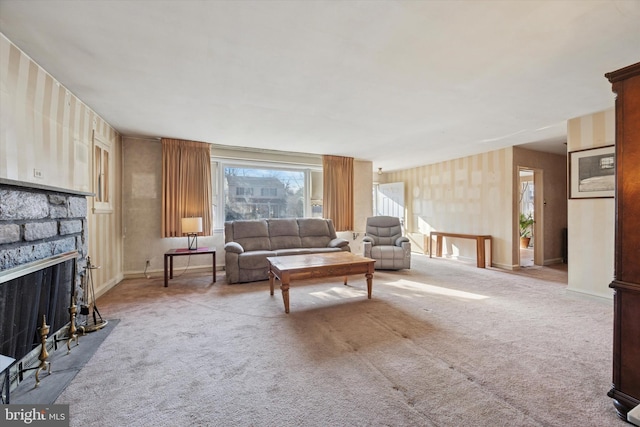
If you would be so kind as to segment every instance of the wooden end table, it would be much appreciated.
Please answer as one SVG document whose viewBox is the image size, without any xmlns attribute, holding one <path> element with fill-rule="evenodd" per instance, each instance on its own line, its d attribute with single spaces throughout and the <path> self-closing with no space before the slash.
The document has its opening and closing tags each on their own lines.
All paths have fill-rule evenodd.
<svg viewBox="0 0 640 427">
<path fill-rule="evenodd" d="M 164 253 L 164 287 L 168 287 L 168 280 L 173 278 L 173 257 L 178 256 L 212 254 L 213 282 L 216 283 L 216 248 L 201 247 L 194 250 L 185 249 L 172 249 Z"/>
<path fill-rule="evenodd" d="M 267 257 L 269 268 L 270 295 L 274 295 L 274 279 L 278 278 L 281 282 L 281 287 L 285 310 L 285 313 L 289 313 L 289 291 L 291 278 L 312 278 L 344 276 L 344 284 L 347 285 L 347 276 L 354 274 L 365 274 L 367 282 L 368 299 L 371 299 L 372 289 L 372 282 L 375 260 L 356 255 L 350 252 L 343 251 L 337 252 L 271 257 Z"/>
</svg>

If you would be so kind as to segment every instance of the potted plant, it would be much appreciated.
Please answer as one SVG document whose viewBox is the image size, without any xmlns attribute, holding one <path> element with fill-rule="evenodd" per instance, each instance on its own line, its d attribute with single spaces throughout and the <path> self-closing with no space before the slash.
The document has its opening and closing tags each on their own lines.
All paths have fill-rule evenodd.
<svg viewBox="0 0 640 427">
<path fill-rule="evenodd" d="M 531 236 L 531 228 L 535 222 L 531 213 L 527 214 L 520 213 L 519 221 L 520 237 L 520 248 L 528 248 L 530 242 Z"/>
</svg>

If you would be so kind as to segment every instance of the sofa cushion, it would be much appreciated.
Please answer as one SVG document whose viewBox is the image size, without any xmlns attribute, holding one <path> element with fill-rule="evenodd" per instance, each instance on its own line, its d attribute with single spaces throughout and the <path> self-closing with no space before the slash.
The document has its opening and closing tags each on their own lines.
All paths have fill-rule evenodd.
<svg viewBox="0 0 640 427">
<path fill-rule="evenodd" d="M 233 240 L 242 246 L 245 251 L 267 250 L 271 249 L 268 226 L 267 222 L 264 220 L 250 220 L 239 223 L 233 223 Z"/>
<path fill-rule="evenodd" d="M 245 252 L 239 255 L 238 260 L 239 267 L 242 269 L 265 269 L 268 264 L 267 263 L 266 258 L 270 256 L 276 256 L 276 253 L 272 251 L 256 250 L 255 251 Z"/>
<path fill-rule="evenodd" d="M 388 269 L 393 270 L 397 269 L 408 268 L 407 261 L 407 255 L 403 248 L 396 246 L 391 246 L 384 245 L 380 246 L 373 246 L 371 249 L 371 253 L 370 257 L 376 260 L 375 269 L 382 270 L 386 270 Z"/>
<path fill-rule="evenodd" d="M 299 233 L 298 223 L 296 219 L 270 219 L 268 222 L 269 232 L 272 250 L 296 248 L 300 248 L 302 245 Z"/>
<path fill-rule="evenodd" d="M 312 249 L 308 248 L 289 248 L 287 249 L 282 249 L 276 250 L 274 251 L 276 256 L 298 255 L 304 254 L 308 254 L 312 253 Z"/>
<path fill-rule="evenodd" d="M 322 253 L 335 252 L 339 252 L 343 250 L 338 247 L 314 247 L 312 248 L 297 248 L 283 249 L 274 251 L 276 256 L 298 255 L 305 254 Z"/>
<path fill-rule="evenodd" d="M 303 219 L 298 219 L 299 229 L 302 247 L 313 248 L 326 247 L 332 239 L 336 237 L 334 230 L 329 228 L 329 223 L 327 220 L 319 218 L 305 218 Z"/>
<path fill-rule="evenodd" d="M 311 253 L 320 253 L 337 252 L 341 252 L 342 250 L 341 248 L 337 247 L 320 247 L 316 248 L 312 248 L 310 249 Z"/>
</svg>

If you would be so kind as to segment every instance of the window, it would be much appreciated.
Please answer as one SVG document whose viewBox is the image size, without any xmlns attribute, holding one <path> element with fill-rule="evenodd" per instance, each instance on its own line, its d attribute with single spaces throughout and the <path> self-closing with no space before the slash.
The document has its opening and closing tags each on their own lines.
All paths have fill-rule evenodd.
<svg viewBox="0 0 640 427">
<path fill-rule="evenodd" d="M 608 157 L 604 157 L 600 158 L 600 168 L 603 169 L 613 169 L 614 167 L 614 157 L 610 156 Z"/>
<path fill-rule="evenodd" d="M 212 184 L 214 199 L 214 220 L 216 228 L 222 228 L 225 221 L 270 218 L 322 217 L 322 167 L 312 168 L 295 165 L 274 164 L 269 162 L 252 162 L 216 161 L 214 158 L 212 166 Z M 224 206 L 224 210 L 216 209 L 216 205 Z"/>
<path fill-rule="evenodd" d="M 113 175 L 111 170 L 109 145 L 94 135 L 93 178 L 93 190 L 94 194 L 93 203 L 93 213 L 108 213 L 112 212 L 111 193 Z"/>
<path fill-rule="evenodd" d="M 271 218 L 283 218 L 304 217 L 305 186 L 306 176 L 305 171 L 260 168 L 252 167 L 236 167 L 228 166 L 224 169 L 225 191 L 225 220 Z"/>
<path fill-rule="evenodd" d="M 277 188 L 262 188 L 261 191 L 261 196 L 266 197 L 276 197 L 277 195 Z"/>
<path fill-rule="evenodd" d="M 236 190 L 236 195 L 239 196 L 252 196 L 253 194 L 253 188 L 239 187 L 237 187 Z"/>
</svg>

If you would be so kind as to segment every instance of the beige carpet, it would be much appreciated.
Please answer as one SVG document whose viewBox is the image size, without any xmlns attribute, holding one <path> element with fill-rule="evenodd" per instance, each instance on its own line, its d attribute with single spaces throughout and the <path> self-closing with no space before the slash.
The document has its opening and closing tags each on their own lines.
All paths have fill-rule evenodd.
<svg viewBox="0 0 640 427">
<path fill-rule="evenodd" d="M 70 403 L 71 426 L 525 426 L 622 426 L 607 395 L 611 378 L 612 302 L 566 291 L 566 270 L 536 267 L 518 274 L 414 254 L 411 271 L 375 272 L 373 298 L 367 301 L 365 277 L 351 276 L 349 286 L 343 286 L 339 278 L 294 282 L 291 289 L 291 314 L 285 315 L 280 290 L 270 297 L 267 281 L 227 286 L 220 271 L 217 284 L 210 284 L 210 273 L 186 273 L 164 288 L 162 278 L 126 280 L 98 301 L 104 318 L 121 319 L 119 324 L 55 403 Z"/>
</svg>

